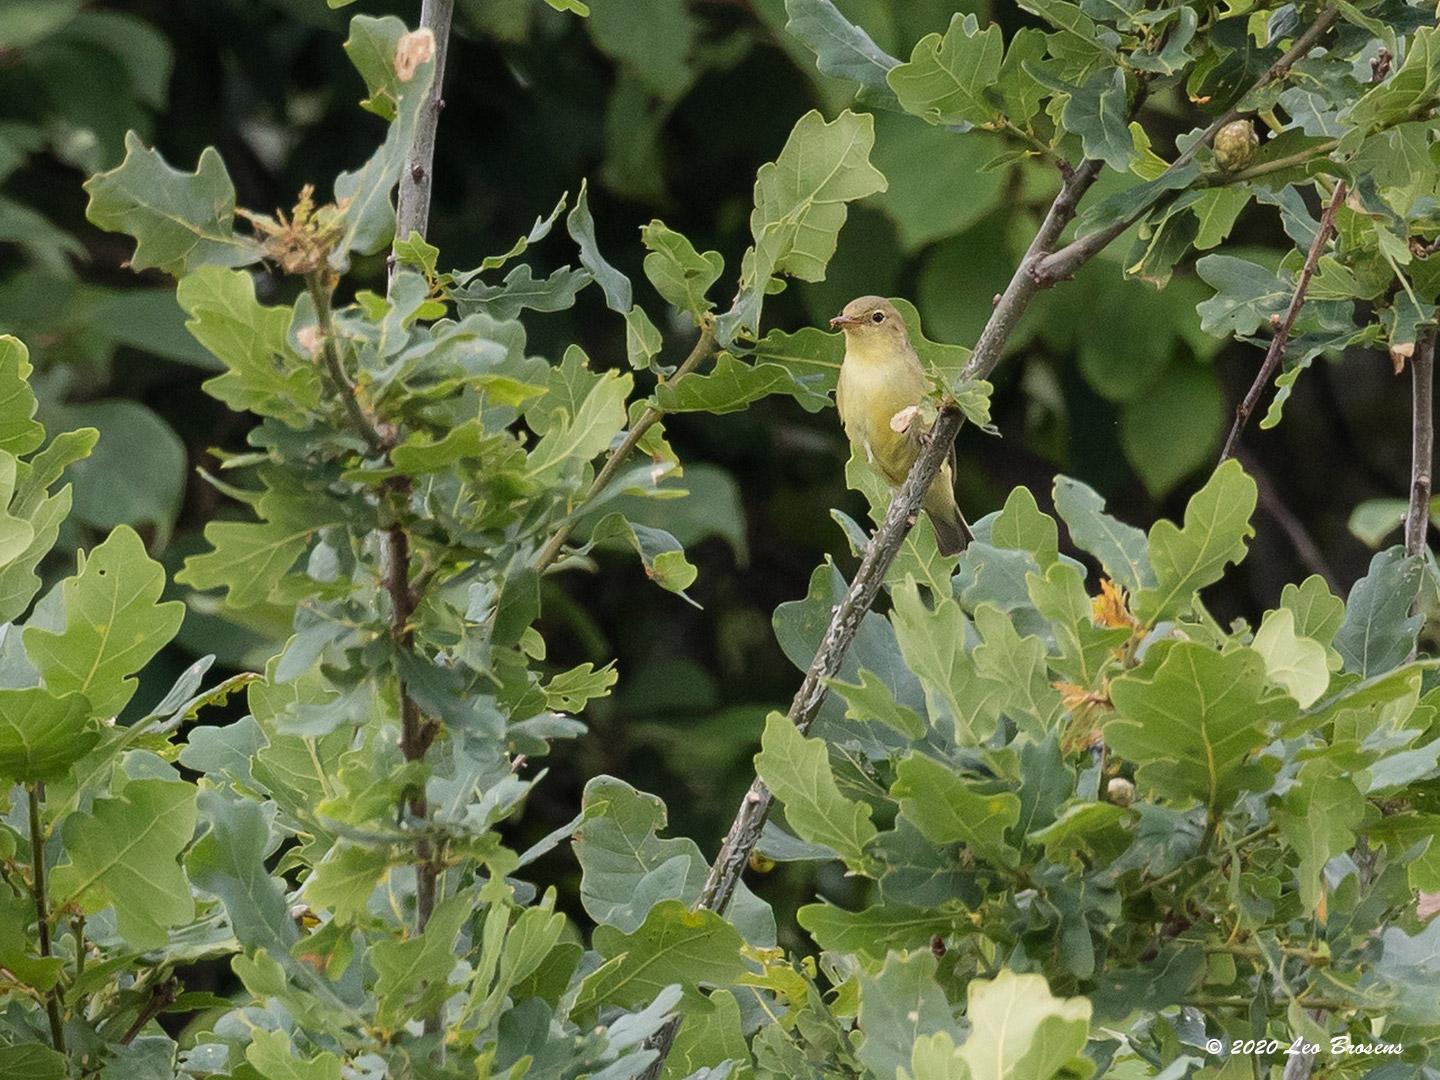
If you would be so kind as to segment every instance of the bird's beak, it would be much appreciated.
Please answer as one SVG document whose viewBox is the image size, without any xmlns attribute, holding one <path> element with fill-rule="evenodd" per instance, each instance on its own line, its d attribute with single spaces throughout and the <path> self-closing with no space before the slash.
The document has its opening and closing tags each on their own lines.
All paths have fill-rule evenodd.
<svg viewBox="0 0 1440 1080">
<path fill-rule="evenodd" d="M 848 315 L 842 312 L 829 320 L 830 327 L 837 329 L 844 329 L 850 327 L 859 325 L 861 320 L 853 316 Z"/>
</svg>

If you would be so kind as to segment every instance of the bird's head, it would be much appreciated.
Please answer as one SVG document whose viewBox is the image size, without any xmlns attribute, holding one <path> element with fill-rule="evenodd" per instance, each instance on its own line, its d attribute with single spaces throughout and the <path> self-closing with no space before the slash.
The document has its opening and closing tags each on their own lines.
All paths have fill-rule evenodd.
<svg viewBox="0 0 1440 1080">
<path fill-rule="evenodd" d="M 843 330 L 848 341 L 870 345 L 893 341 L 897 344 L 908 343 L 908 335 L 904 320 L 897 308 L 887 299 L 877 296 L 863 296 L 849 302 L 840 314 L 830 320 L 831 327 Z"/>
</svg>

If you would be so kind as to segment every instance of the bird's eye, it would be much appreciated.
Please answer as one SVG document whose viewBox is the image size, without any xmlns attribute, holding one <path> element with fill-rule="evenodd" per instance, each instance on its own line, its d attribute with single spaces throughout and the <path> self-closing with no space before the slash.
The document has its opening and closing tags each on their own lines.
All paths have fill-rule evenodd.
<svg viewBox="0 0 1440 1080">
<path fill-rule="evenodd" d="M 878 324 L 883 322 L 885 318 L 883 312 L 875 311 L 871 317 L 871 322 Z"/>
</svg>

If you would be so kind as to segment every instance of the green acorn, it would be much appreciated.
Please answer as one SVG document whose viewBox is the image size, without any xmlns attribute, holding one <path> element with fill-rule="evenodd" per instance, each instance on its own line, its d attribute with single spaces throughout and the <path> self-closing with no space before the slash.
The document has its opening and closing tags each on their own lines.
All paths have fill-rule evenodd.
<svg viewBox="0 0 1440 1080">
<path fill-rule="evenodd" d="M 1247 119 L 1233 121 L 1220 129 L 1215 138 L 1213 146 L 1216 161 L 1222 170 L 1233 173 L 1245 167 L 1252 159 L 1259 144 L 1258 136 L 1251 121 Z"/>
</svg>

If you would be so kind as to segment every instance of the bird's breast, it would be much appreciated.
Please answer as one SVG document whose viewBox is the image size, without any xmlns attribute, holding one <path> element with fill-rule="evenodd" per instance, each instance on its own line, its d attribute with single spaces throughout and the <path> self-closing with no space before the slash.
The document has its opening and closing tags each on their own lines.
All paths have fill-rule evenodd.
<svg viewBox="0 0 1440 1080">
<path fill-rule="evenodd" d="M 871 463 L 885 466 L 882 471 L 891 471 L 891 467 L 906 465 L 900 459 L 912 452 L 913 440 L 891 428 L 891 419 L 902 410 L 921 401 L 924 395 L 923 377 L 917 371 L 913 372 L 902 362 L 883 362 L 857 357 L 847 352 L 839 377 L 839 399 L 841 407 L 841 419 L 850 440 L 862 449 Z"/>
</svg>

